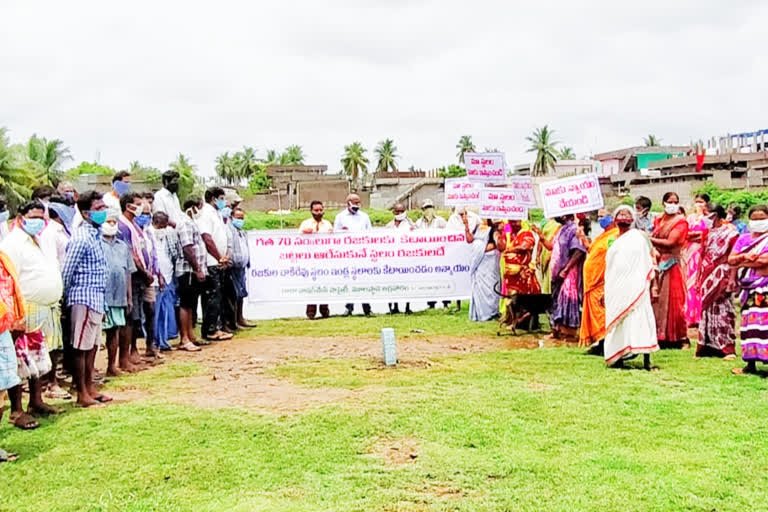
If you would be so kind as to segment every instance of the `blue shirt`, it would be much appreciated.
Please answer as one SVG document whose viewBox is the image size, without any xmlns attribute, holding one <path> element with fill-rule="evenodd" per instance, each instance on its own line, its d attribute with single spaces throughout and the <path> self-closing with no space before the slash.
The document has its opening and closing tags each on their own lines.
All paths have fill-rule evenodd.
<svg viewBox="0 0 768 512">
<path fill-rule="evenodd" d="M 104 313 L 105 292 L 107 277 L 107 265 L 101 240 L 99 230 L 88 222 L 84 222 L 76 229 L 68 246 L 62 272 L 64 287 L 68 305 L 84 305 L 98 313 Z"/>
<path fill-rule="evenodd" d="M 131 252 L 126 243 L 115 237 L 110 240 L 102 239 L 101 241 L 107 266 L 107 285 L 105 295 L 105 307 L 127 307 L 128 303 L 127 298 L 127 276 L 136 271 L 136 269 Z"/>
</svg>

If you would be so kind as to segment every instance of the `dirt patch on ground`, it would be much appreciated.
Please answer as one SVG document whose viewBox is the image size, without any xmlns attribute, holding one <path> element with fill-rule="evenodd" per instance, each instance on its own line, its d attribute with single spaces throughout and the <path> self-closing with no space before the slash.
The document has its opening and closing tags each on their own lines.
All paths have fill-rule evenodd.
<svg viewBox="0 0 768 512">
<path fill-rule="evenodd" d="M 385 437 L 377 440 L 369 449 L 369 453 L 382 461 L 388 465 L 398 466 L 415 462 L 419 456 L 420 440 L 410 437 L 392 439 L 394 438 Z"/>
<path fill-rule="evenodd" d="M 161 395 L 171 402 L 208 408 L 229 407 L 243 407 L 276 412 L 294 412 L 313 407 L 346 400 L 370 391 L 332 388 L 306 388 L 264 373 L 270 369 L 293 359 L 352 358 L 371 358 L 371 371 L 386 368 L 381 360 L 381 344 L 379 338 L 354 338 L 348 339 L 304 337 L 261 337 L 250 339 L 237 339 L 208 346 L 198 353 L 174 352 L 168 354 L 166 361 L 194 362 L 205 367 L 204 374 L 172 380 L 163 390 L 147 391 L 116 387 L 114 396 L 122 401 Z M 428 358 L 435 356 L 486 351 L 538 348 L 542 343 L 539 336 L 501 337 L 496 336 L 465 338 L 441 336 L 418 338 L 407 338 L 398 341 L 398 368 L 430 368 L 434 363 Z"/>
</svg>

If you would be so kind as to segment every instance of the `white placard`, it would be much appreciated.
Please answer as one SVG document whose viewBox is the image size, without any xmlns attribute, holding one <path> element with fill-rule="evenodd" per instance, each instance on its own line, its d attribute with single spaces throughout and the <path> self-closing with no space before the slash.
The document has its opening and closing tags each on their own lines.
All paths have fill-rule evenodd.
<svg viewBox="0 0 768 512">
<path fill-rule="evenodd" d="M 482 189 L 480 208 L 478 213 L 481 218 L 501 219 L 510 220 L 525 220 L 528 216 L 528 211 L 526 207 L 520 204 L 515 191 L 508 188 L 490 187 Z"/>
<path fill-rule="evenodd" d="M 472 206 L 476 206 L 480 204 L 480 192 L 483 188 L 483 184 L 469 181 L 467 178 L 462 177 L 458 178 L 446 178 L 444 185 L 445 191 L 444 202 L 445 206 L 456 206 L 461 207 Z"/>
<path fill-rule="evenodd" d="M 546 182 L 540 184 L 540 193 L 546 219 L 564 215 L 593 211 L 603 207 L 604 203 L 598 177 L 595 173 L 589 173 Z"/>
<path fill-rule="evenodd" d="M 502 184 L 506 183 L 505 159 L 503 153 L 464 153 L 464 160 L 468 179 L 474 182 L 496 184 Z"/>
<path fill-rule="evenodd" d="M 364 302 L 392 302 L 396 300 L 444 300 L 467 299 L 471 294 L 471 281 L 470 274 L 471 246 L 462 232 L 443 229 L 400 232 L 388 228 L 355 233 L 303 234 L 282 231 L 254 231 L 247 233 L 252 264 L 247 273 L 248 301 L 255 302 L 313 304 Z"/>
<path fill-rule="evenodd" d="M 514 190 L 516 194 L 518 203 L 529 208 L 532 208 L 537 206 L 533 184 L 533 179 L 529 176 L 513 176 L 507 178 L 508 187 Z"/>
</svg>

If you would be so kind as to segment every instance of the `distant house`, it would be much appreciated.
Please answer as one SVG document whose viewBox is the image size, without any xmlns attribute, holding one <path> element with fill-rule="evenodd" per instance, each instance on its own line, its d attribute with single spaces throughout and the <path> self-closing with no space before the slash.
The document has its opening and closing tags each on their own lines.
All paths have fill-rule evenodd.
<svg viewBox="0 0 768 512">
<path fill-rule="evenodd" d="M 594 155 L 593 159 L 599 162 L 599 175 L 605 177 L 611 177 L 625 173 L 629 173 L 640 172 L 648 169 L 650 163 L 662 160 L 684 156 L 690 153 L 693 149 L 689 146 L 638 146 Z"/>
<path fill-rule="evenodd" d="M 555 164 L 554 175 L 558 177 L 569 176 L 586 173 L 597 172 L 600 166 L 599 162 L 595 160 L 557 160 Z"/>
</svg>

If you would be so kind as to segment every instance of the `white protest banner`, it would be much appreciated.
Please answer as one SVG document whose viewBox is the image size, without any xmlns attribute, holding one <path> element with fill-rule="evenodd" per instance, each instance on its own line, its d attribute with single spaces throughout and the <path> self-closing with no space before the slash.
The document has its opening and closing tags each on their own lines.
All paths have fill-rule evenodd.
<svg viewBox="0 0 768 512">
<path fill-rule="evenodd" d="M 503 153 L 464 153 L 464 160 L 468 179 L 474 182 L 496 184 L 502 184 L 506 183 L 505 159 Z"/>
<path fill-rule="evenodd" d="M 513 176 L 507 178 L 508 187 L 514 190 L 516 194 L 518 204 L 531 208 L 537 206 L 537 204 L 533 187 L 533 179 L 529 176 Z"/>
<path fill-rule="evenodd" d="M 254 302 L 311 304 L 315 303 L 387 302 L 397 300 L 441 300 L 466 299 L 471 295 L 470 268 L 470 247 L 463 232 L 444 230 L 417 230 L 406 232 L 382 229 L 356 233 L 304 234 L 281 231 L 249 231 L 249 246 L 251 257 L 251 267 L 247 273 L 248 300 Z"/>
<path fill-rule="evenodd" d="M 479 183 L 470 181 L 466 178 L 462 177 L 460 178 L 446 178 L 444 183 L 445 191 L 444 202 L 445 206 L 477 206 L 480 202 L 480 191 L 484 186 Z"/>
<path fill-rule="evenodd" d="M 604 205 L 598 177 L 595 173 L 588 173 L 546 182 L 540 184 L 540 193 L 546 218 L 597 210 Z"/>
<path fill-rule="evenodd" d="M 514 220 L 525 220 L 528 216 L 527 208 L 519 203 L 516 193 L 513 189 L 495 187 L 482 189 L 481 194 L 481 201 L 478 214 L 482 218 Z"/>
</svg>

